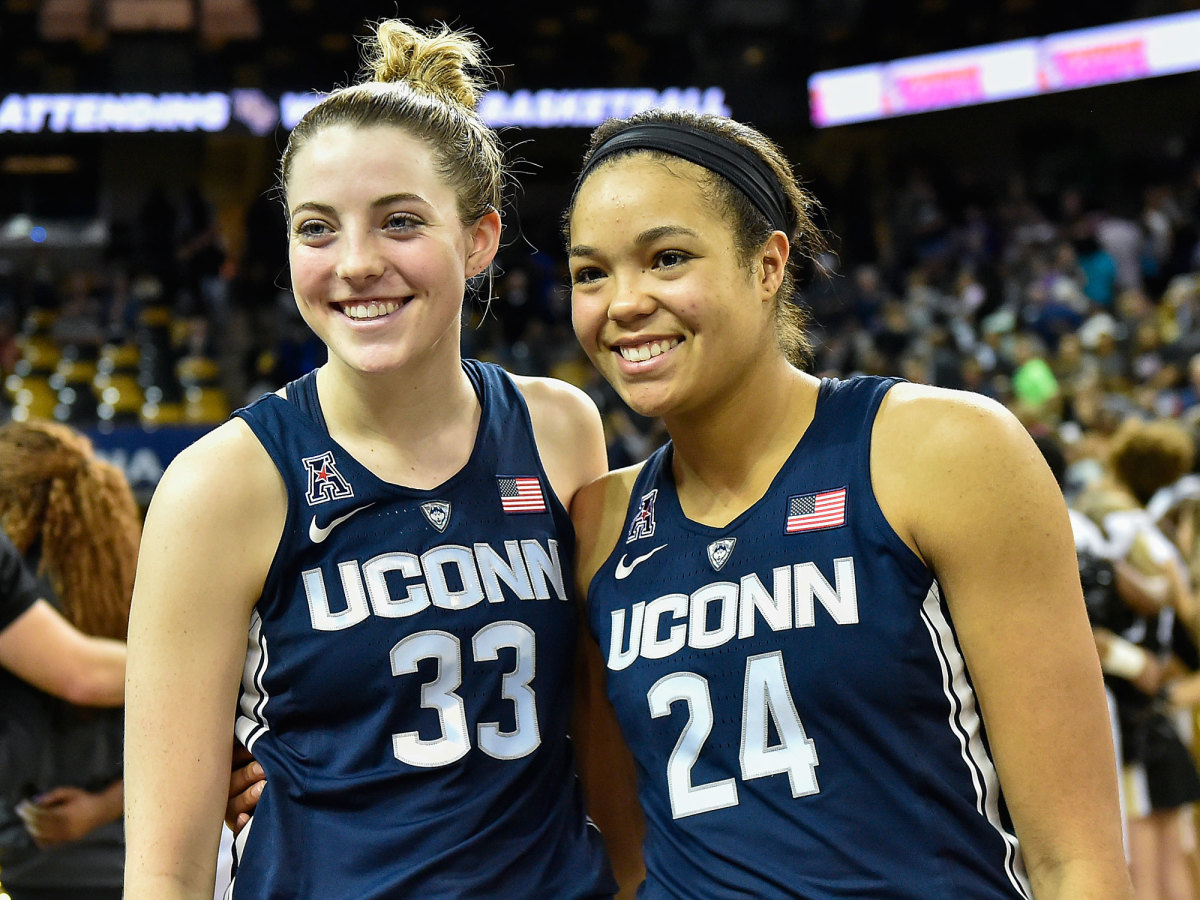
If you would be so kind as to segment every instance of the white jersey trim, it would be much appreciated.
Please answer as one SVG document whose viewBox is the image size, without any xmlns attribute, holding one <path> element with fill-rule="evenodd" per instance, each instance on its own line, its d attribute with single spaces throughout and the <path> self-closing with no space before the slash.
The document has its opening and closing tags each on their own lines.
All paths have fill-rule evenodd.
<svg viewBox="0 0 1200 900">
<path fill-rule="evenodd" d="M 239 712 L 235 725 L 235 735 L 248 750 L 253 751 L 254 744 L 261 735 L 271 729 L 264 714 L 269 700 L 269 695 L 262 684 L 269 662 L 269 657 L 266 638 L 262 631 L 262 619 L 256 608 L 251 616 L 247 640 L 247 651 L 242 680 L 242 691 L 239 701 Z"/>
<path fill-rule="evenodd" d="M 976 794 L 976 808 L 1000 835 L 1005 845 L 1004 869 L 1011 884 L 1025 900 L 1032 900 L 1032 892 L 1016 835 L 1005 828 L 1001 820 L 999 805 L 1000 790 L 998 774 L 982 738 L 982 722 L 973 688 L 968 680 L 965 661 L 952 630 L 938 584 L 934 580 L 921 609 L 921 617 L 926 626 L 941 670 L 944 692 L 949 706 L 948 723 L 959 742 L 963 761 L 969 771 Z"/>
<path fill-rule="evenodd" d="M 233 900 L 237 877 L 237 871 L 241 864 L 254 819 L 252 813 L 250 819 L 234 839 L 232 850 L 234 861 L 231 879 L 221 900 Z"/>
</svg>

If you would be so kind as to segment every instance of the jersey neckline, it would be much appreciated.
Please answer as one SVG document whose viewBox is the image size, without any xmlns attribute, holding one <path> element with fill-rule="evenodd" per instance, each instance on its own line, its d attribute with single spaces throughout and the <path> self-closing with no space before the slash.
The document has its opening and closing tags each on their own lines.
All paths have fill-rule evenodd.
<svg viewBox="0 0 1200 900">
<path fill-rule="evenodd" d="M 678 495 L 672 465 L 674 451 L 673 442 L 668 442 L 664 448 L 664 459 L 651 487 L 659 487 L 661 500 L 683 528 L 698 534 L 718 536 L 734 530 L 758 512 L 764 503 L 774 496 L 776 487 L 795 465 L 800 454 L 806 445 L 816 438 L 810 437 L 828 406 L 826 402 L 837 380 L 823 377 L 819 384 L 813 417 L 787 457 L 776 472 L 762 495 L 726 524 L 721 526 L 708 525 L 690 518 L 683 510 Z"/>
<path fill-rule="evenodd" d="M 448 491 L 480 462 L 485 452 L 485 436 L 491 423 L 492 407 L 482 375 L 477 368 L 481 363 L 463 358 L 460 363 L 471 384 L 480 407 L 480 417 L 470 454 L 462 466 L 442 482 L 431 488 L 420 488 L 386 480 L 380 476 L 330 434 L 321 403 L 316 381 L 316 369 L 311 372 L 313 397 L 318 416 L 314 417 L 301 408 L 300 404 L 273 392 L 267 396 L 276 398 L 297 414 L 308 420 L 320 429 L 333 447 L 361 470 L 382 489 L 410 496 L 433 497 Z"/>
</svg>

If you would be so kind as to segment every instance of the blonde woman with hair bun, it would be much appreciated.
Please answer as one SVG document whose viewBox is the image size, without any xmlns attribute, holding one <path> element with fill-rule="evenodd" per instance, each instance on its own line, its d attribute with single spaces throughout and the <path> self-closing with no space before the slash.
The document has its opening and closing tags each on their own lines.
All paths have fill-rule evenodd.
<svg viewBox="0 0 1200 900">
<path fill-rule="evenodd" d="M 601 838 L 584 813 L 567 726 L 578 622 L 570 574 L 575 538 L 566 512 L 576 491 L 606 470 L 598 410 L 580 391 L 554 380 L 511 376 L 495 366 L 462 358 L 459 327 L 466 284 L 487 271 L 498 248 L 504 167 L 502 146 L 474 109 L 485 87 L 482 49 L 471 36 L 444 28 L 425 32 L 393 19 L 379 24 L 367 54 L 369 78 L 329 94 L 298 123 L 281 158 L 279 185 L 286 209 L 292 288 L 301 315 L 328 348 L 328 361 L 311 373 L 250 405 L 181 454 L 164 475 L 148 513 L 131 614 L 126 755 L 128 852 L 125 896 L 133 900 L 210 897 L 234 740 L 250 749 L 266 777 L 253 815 L 237 835 L 230 898 L 520 898 L 524 900 L 611 897 L 616 890 Z"/>
</svg>

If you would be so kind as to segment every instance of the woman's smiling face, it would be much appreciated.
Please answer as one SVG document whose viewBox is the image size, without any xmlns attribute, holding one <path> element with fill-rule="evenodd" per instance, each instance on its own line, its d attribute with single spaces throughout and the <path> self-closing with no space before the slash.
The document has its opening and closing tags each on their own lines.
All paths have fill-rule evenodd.
<svg viewBox="0 0 1200 900">
<path fill-rule="evenodd" d="M 738 258 L 728 220 L 703 188 L 708 171 L 685 160 L 634 153 L 600 165 L 578 189 L 569 222 L 573 322 L 577 337 L 594 364 L 630 406 L 645 416 L 668 416 L 700 408 L 732 386 L 759 354 L 776 352 L 771 298 Z"/>
<path fill-rule="evenodd" d="M 428 144 L 391 125 L 359 128 L 336 124 L 316 133 L 295 155 L 286 189 L 289 226 L 289 258 L 295 299 L 305 321 L 329 348 L 331 360 L 365 373 L 401 367 L 436 347 L 456 346 L 466 279 L 485 268 L 491 257 L 478 224 L 462 226 L 453 189 L 437 172 Z"/>
</svg>

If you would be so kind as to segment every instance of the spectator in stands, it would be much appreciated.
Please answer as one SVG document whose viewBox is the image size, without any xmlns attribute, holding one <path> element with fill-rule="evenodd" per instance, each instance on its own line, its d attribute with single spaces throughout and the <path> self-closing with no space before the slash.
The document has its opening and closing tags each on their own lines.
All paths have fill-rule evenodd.
<svg viewBox="0 0 1200 900">
<path fill-rule="evenodd" d="M 1138 897 L 1186 898 L 1192 889 L 1186 854 L 1196 845 L 1189 809 L 1200 797 L 1200 774 L 1176 726 L 1171 709 L 1159 697 L 1160 680 L 1145 681 L 1146 667 L 1162 671 L 1169 663 L 1176 618 L 1195 636 L 1196 609 L 1184 563 L 1177 549 L 1145 510 L 1155 492 L 1177 481 L 1191 467 L 1194 451 L 1192 437 L 1175 423 L 1165 420 L 1150 422 L 1130 418 L 1120 428 L 1109 446 L 1109 479 L 1092 486 L 1078 501 L 1078 508 L 1103 529 L 1112 559 L 1130 564 L 1126 572 L 1139 581 L 1140 589 L 1121 592 L 1128 608 L 1123 627 L 1109 627 L 1143 652 L 1134 667 L 1105 665 L 1116 701 L 1123 749 L 1131 872 Z"/>
<path fill-rule="evenodd" d="M 1091 303 L 1100 308 L 1111 308 L 1115 297 L 1117 282 L 1117 265 L 1114 259 L 1091 234 L 1078 238 L 1074 249 L 1078 259 L 1078 265 L 1083 277 L 1082 291 Z"/>
</svg>

